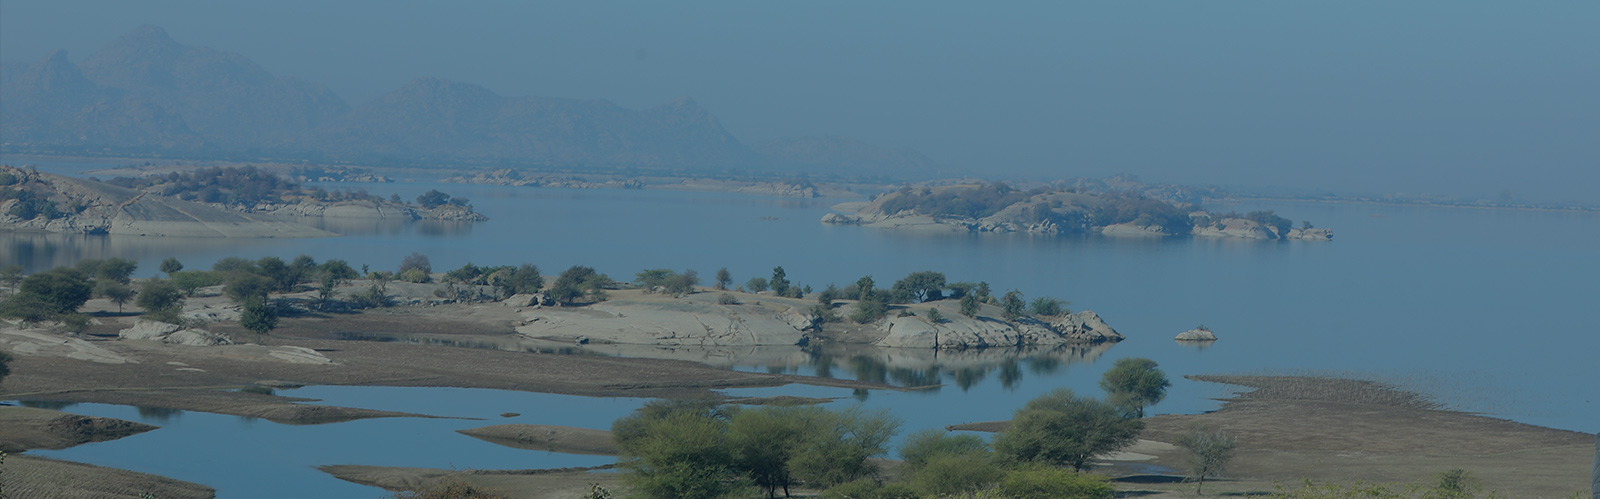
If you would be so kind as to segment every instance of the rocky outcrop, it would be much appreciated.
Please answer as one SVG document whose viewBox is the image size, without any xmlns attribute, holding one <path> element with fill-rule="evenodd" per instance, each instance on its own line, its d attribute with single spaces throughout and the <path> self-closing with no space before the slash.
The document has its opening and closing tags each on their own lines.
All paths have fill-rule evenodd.
<svg viewBox="0 0 1600 499">
<path fill-rule="evenodd" d="M 1318 228 L 1297 228 L 1289 231 L 1287 239 L 1322 241 L 1331 241 L 1333 237 L 1332 229 Z"/>
<path fill-rule="evenodd" d="M 1204 326 L 1202 326 L 1182 332 L 1174 338 L 1179 341 L 1214 341 L 1217 339 L 1213 332 Z"/>
<path fill-rule="evenodd" d="M 1103 235 L 1117 237 L 1162 237 L 1172 235 L 1161 227 L 1156 225 L 1140 225 L 1134 222 L 1128 222 L 1128 223 L 1114 224 L 1103 227 L 1100 230 Z"/>
<path fill-rule="evenodd" d="M 54 213 L 29 213 L 25 218 L 11 212 L 24 199 L 14 198 L 0 201 L 0 229 L 31 230 L 65 233 L 187 237 L 281 238 L 332 237 L 338 234 L 268 215 L 236 212 L 205 204 L 184 201 L 86 179 L 80 179 L 1 166 L 0 171 L 13 178 L 11 188 L 28 195 L 36 206 L 50 206 Z"/>
<path fill-rule="evenodd" d="M 1031 317 L 1022 317 L 1012 321 L 1006 321 L 982 312 L 976 317 L 961 316 L 953 305 L 936 304 L 931 307 L 940 309 L 943 319 L 936 323 L 920 316 L 893 317 L 885 319 L 881 325 L 886 335 L 875 344 L 883 347 L 957 349 L 1056 345 L 1072 343 L 1116 342 L 1124 339 L 1091 310 L 1041 320 Z"/>
<path fill-rule="evenodd" d="M 808 332 L 815 328 L 817 319 L 804 311 L 806 307 L 803 301 L 768 297 L 747 300 L 739 304 L 725 305 L 717 302 L 717 293 L 699 293 L 676 299 L 630 291 L 615 293 L 610 300 L 582 308 L 548 307 L 524 311 L 523 324 L 515 329 L 524 336 L 557 341 L 573 341 L 583 338 L 597 344 L 612 343 L 700 347 L 774 345 L 795 345 L 804 343 Z"/>
<path fill-rule="evenodd" d="M 1193 232 L 1194 236 L 1209 237 L 1228 237 L 1250 239 L 1280 239 L 1276 229 L 1251 220 L 1236 218 L 1227 218 L 1210 225 L 1196 227 Z"/>
<path fill-rule="evenodd" d="M 178 325 L 146 319 L 138 319 L 132 327 L 119 331 L 119 338 L 133 340 L 159 341 L 163 343 L 196 346 L 230 345 L 234 342 L 225 335 L 214 333 L 200 329 L 186 328 Z"/>
<path fill-rule="evenodd" d="M 368 200 L 352 200 L 332 202 L 321 202 L 306 200 L 288 204 L 265 204 L 250 208 L 250 212 L 284 216 L 303 217 L 420 220 L 487 221 L 488 217 L 461 206 L 446 205 L 430 208 L 388 201 Z"/>
</svg>

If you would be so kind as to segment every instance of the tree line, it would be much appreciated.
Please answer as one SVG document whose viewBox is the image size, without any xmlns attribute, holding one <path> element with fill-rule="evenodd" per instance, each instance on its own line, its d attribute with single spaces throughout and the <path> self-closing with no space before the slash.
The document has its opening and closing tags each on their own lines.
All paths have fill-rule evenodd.
<svg viewBox="0 0 1600 499">
<path fill-rule="evenodd" d="M 1152 360 L 1123 359 L 1107 372 L 1100 385 L 1109 393 L 1107 401 L 1077 395 L 1058 388 L 1028 402 L 992 440 L 933 428 L 908 435 L 898 450 L 905 464 L 894 479 L 881 473 L 875 458 L 887 456 L 901 422 L 886 411 L 869 411 L 858 408 L 832 410 L 816 406 L 738 407 L 704 399 L 654 401 L 612 424 L 613 438 L 622 453 L 619 465 L 628 472 L 627 480 L 641 497 L 655 499 L 789 496 L 795 486 L 821 490 L 822 498 L 924 498 L 957 497 L 982 491 L 995 498 L 1111 498 L 1115 490 L 1105 477 L 1088 473 L 1094 456 L 1122 449 L 1134 443 L 1143 427 L 1142 408 L 1160 402 L 1170 384 Z M 1214 475 L 1226 458 L 1213 461 L 1207 473 Z"/>
</svg>

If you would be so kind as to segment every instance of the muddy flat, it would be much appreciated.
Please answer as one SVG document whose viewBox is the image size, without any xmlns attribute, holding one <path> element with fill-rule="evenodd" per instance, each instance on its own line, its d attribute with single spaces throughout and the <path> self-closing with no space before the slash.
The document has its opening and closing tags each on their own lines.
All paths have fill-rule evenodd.
<svg viewBox="0 0 1600 499">
<path fill-rule="evenodd" d="M 458 430 L 459 433 L 493 443 L 515 448 L 576 454 L 599 455 L 615 455 L 619 452 L 612 440 L 611 431 L 551 425 L 517 424 L 502 424 L 462 430 Z"/>
</svg>

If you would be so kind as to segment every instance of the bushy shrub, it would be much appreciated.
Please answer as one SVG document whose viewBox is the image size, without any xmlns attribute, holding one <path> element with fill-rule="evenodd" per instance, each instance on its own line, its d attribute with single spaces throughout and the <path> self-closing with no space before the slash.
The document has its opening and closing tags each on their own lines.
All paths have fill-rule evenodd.
<svg viewBox="0 0 1600 499">
<path fill-rule="evenodd" d="M 419 268 L 412 267 L 403 271 L 396 277 L 403 281 L 413 283 L 426 283 L 431 282 L 431 276 L 426 272 Z"/>
<path fill-rule="evenodd" d="M 1115 489 L 1105 477 L 1057 468 L 1038 467 L 1034 468 L 1011 471 L 1000 481 L 999 490 L 1004 496 L 1015 499 L 1108 499 L 1115 496 Z"/>
</svg>

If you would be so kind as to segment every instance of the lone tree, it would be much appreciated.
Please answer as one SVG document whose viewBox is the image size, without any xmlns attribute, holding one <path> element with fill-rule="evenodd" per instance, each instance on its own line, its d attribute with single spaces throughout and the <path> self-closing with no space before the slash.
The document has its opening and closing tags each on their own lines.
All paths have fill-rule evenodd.
<svg viewBox="0 0 1600 499">
<path fill-rule="evenodd" d="M 244 304 L 239 323 L 242 328 L 264 335 L 275 329 L 278 323 L 278 319 L 275 308 L 264 299 L 252 298 Z"/>
<path fill-rule="evenodd" d="M 1219 431 L 1202 426 L 1193 426 L 1189 432 L 1178 439 L 1176 444 L 1188 451 L 1188 479 L 1197 483 L 1196 494 L 1200 494 L 1206 477 L 1220 474 L 1234 454 L 1236 447 L 1236 439 Z"/>
<path fill-rule="evenodd" d="M 171 278 L 172 274 L 183 270 L 184 266 L 179 260 L 174 257 L 168 257 L 162 261 L 159 268 L 161 272 L 168 274 L 168 277 Z"/>
<path fill-rule="evenodd" d="M 134 298 L 135 292 L 131 286 L 114 280 L 105 280 L 96 282 L 94 293 L 99 296 L 103 297 L 118 305 L 118 314 L 122 312 L 123 305 Z"/>
<path fill-rule="evenodd" d="M 892 290 L 897 294 L 907 294 L 918 302 L 938 300 L 943 298 L 942 291 L 946 284 L 946 278 L 944 274 L 933 271 L 912 272 L 905 278 L 893 283 Z"/>
<path fill-rule="evenodd" d="M 144 282 L 136 300 L 136 305 L 146 310 L 146 315 L 153 319 L 168 322 L 175 322 L 184 302 L 184 293 L 171 280 L 152 279 Z"/>
<path fill-rule="evenodd" d="M 732 284 L 732 279 L 731 274 L 725 266 L 716 272 L 715 277 L 715 283 L 714 288 L 718 290 L 727 290 Z"/>
<path fill-rule="evenodd" d="M 1157 404 L 1166 396 L 1166 389 L 1172 385 L 1153 360 L 1142 358 L 1125 358 L 1119 360 L 1104 374 L 1099 386 L 1108 393 L 1112 402 L 1135 413 L 1136 417 L 1143 417 L 1145 407 Z"/>
<path fill-rule="evenodd" d="M 3 351 L 0 351 L 0 382 L 3 382 L 4 378 L 10 374 L 10 370 L 8 365 L 12 358 L 10 355 Z"/>
<path fill-rule="evenodd" d="M 780 296 L 788 296 L 790 292 L 791 283 L 786 277 L 786 273 L 782 266 L 778 266 L 773 268 L 773 274 L 768 283 L 773 292 Z"/>
<path fill-rule="evenodd" d="M 68 267 L 59 267 L 29 276 L 20 281 L 17 293 L 6 299 L 4 310 L 6 314 L 23 318 L 27 320 L 39 320 L 55 318 L 68 314 L 74 314 L 93 295 L 93 287 L 85 273 L 77 269 Z"/>
<path fill-rule="evenodd" d="M 965 316 L 970 317 L 976 317 L 980 309 L 979 300 L 976 294 L 966 294 L 961 298 L 960 305 L 960 313 Z"/>
<path fill-rule="evenodd" d="M 1018 319 L 1026 313 L 1026 303 L 1021 292 L 1015 290 L 1011 290 L 1004 294 L 1001 299 L 1002 316 L 1008 321 L 1012 321 Z"/>
<path fill-rule="evenodd" d="M 1095 455 L 1121 450 L 1135 443 L 1144 426 L 1143 422 L 1126 416 L 1126 412 L 1111 404 L 1092 398 L 1078 397 L 1067 388 L 1057 388 L 1030 401 L 1015 413 L 1008 427 L 996 436 L 993 446 L 997 454 L 1022 462 L 1035 462 L 1058 466 L 1071 466 L 1081 472 L 1089 467 L 1089 459 Z"/>
</svg>

